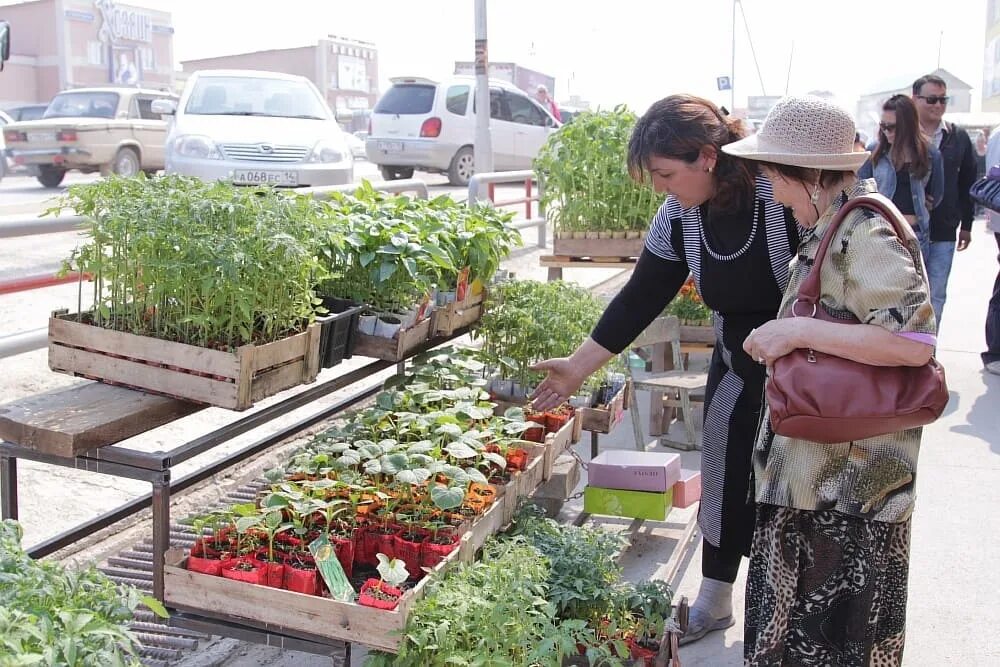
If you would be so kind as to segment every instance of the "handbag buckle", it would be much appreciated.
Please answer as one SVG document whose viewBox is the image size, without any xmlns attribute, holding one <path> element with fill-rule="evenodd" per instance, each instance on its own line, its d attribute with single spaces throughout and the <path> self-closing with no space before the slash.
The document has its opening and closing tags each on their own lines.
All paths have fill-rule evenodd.
<svg viewBox="0 0 1000 667">
<path fill-rule="evenodd" d="M 808 349 L 807 354 L 807 362 L 810 363 L 817 363 L 817 359 L 815 355 L 814 350 L 810 349 Z"/>
<path fill-rule="evenodd" d="M 796 311 L 797 307 L 800 302 L 800 299 L 796 298 L 792 305 L 791 313 L 795 317 L 801 317 Z M 817 314 L 817 304 L 812 302 L 812 312 L 807 316 L 811 318 Z"/>
</svg>

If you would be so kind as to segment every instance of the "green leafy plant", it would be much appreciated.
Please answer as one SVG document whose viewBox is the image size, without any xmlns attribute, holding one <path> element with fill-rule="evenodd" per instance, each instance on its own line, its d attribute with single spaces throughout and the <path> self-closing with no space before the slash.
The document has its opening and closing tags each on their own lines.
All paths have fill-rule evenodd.
<svg viewBox="0 0 1000 667">
<path fill-rule="evenodd" d="M 558 232 L 588 231 L 645 230 L 663 200 L 663 196 L 654 192 L 648 183 L 638 184 L 631 179 L 626 170 L 627 145 L 637 117 L 624 106 L 618 106 L 612 111 L 585 112 L 551 135 L 535 159 L 534 168 L 543 176 L 545 185 L 542 203 L 546 208 L 546 213 Z"/>
<path fill-rule="evenodd" d="M 546 600 L 549 567 L 546 558 L 523 539 L 489 540 L 484 547 L 482 561 L 453 568 L 441 580 L 430 583 L 424 597 L 413 604 L 398 655 L 371 653 L 367 666 L 432 667 L 448 665 L 519 666 L 540 665 L 555 667 L 562 665 L 565 658 L 576 655 L 582 645 L 593 664 L 622 665 L 605 644 L 599 643 L 595 633 L 579 620 L 559 621 L 552 604 Z"/>
<path fill-rule="evenodd" d="M 93 311 L 80 316 L 96 326 L 219 349 L 233 349 L 243 344 L 271 342 L 303 330 L 313 317 L 316 302 L 312 287 L 325 275 L 318 257 L 318 221 L 323 209 L 312 197 L 266 188 L 239 188 L 222 182 L 206 183 L 194 178 L 172 175 L 153 178 L 108 178 L 92 184 L 72 186 L 59 206 L 70 208 L 85 218 L 88 242 L 74 250 L 63 269 L 93 276 Z M 79 308 L 82 304 L 83 282 L 81 278 Z"/>
<path fill-rule="evenodd" d="M 473 336 L 483 341 L 480 357 L 487 368 L 496 373 L 500 379 L 511 379 L 517 382 L 526 390 L 540 380 L 542 375 L 530 370 L 530 366 L 544 359 L 569 356 L 589 335 L 604 311 L 604 304 L 587 290 L 574 284 L 564 282 L 508 281 L 490 293 L 483 316 L 474 328 Z M 623 368 L 618 358 L 588 380 L 587 387 L 592 389 L 600 385 L 609 373 Z"/>
<path fill-rule="evenodd" d="M 166 617 L 166 611 L 158 601 L 129 587 L 119 588 L 92 566 L 77 572 L 54 562 L 33 560 L 21 547 L 22 530 L 16 522 L 7 519 L 0 524 L 0 665 L 139 665 L 136 637 L 126 628 L 134 611 L 141 603 L 162 617 Z"/>
</svg>

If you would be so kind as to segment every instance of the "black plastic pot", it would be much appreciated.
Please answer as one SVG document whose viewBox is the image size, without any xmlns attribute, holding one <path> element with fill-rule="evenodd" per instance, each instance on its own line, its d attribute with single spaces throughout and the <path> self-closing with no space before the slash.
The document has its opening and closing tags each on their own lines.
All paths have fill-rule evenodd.
<svg viewBox="0 0 1000 667">
<path fill-rule="evenodd" d="M 323 316 L 317 316 L 316 321 L 321 325 L 320 356 L 321 368 L 330 368 L 338 364 L 343 360 L 351 357 L 356 340 L 356 333 L 358 326 L 358 319 L 364 307 L 348 300 L 336 298 L 323 297 L 323 305 L 330 313 Z"/>
</svg>

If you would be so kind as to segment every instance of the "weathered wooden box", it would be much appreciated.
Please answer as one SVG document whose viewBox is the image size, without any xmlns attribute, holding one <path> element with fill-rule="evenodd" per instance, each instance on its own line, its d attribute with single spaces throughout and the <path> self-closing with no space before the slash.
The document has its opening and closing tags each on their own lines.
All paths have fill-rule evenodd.
<svg viewBox="0 0 1000 667">
<path fill-rule="evenodd" d="M 583 407 L 577 409 L 577 418 L 581 420 L 581 429 L 587 431 L 606 434 L 611 432 L 614 427 L 623 420 L 624 412 L 628 407 L 629 397 L 629 392 L 633 391 L 630 382 L 626 382 L 606 406 L 595 408 Z"/>
<path fill-rule="evenodd" d="M 275 342 L 262 345 L 244 345 L 231 352 L 206 348 L 103 328 L 80 322 L 78 313 L 71 315 L 57 312 L 49 319 L 49 366 L 51 370 L 194 402 L 236 410 L 245 410 L 257 401 L 297 385 L 314 381 L 319 373 L 320 326 L 313 324 L 306 331 Z"/>
<path fill-rule="evenodd" d="M 558 233 L 553 240 L 553 253 L 560 256 L 579 257 L 637 257 L 641 254 L 645 241 L 645 234 L 637 232 L 621 232 L 599 231 L 597 232 L 574 232 L 571 237 L 567 232 Z M 582 234 L 584 238 L 578 238 Z"/>
<path fill-rule="evenodd" d="M 411 327 L 400 330 L 393 339 L 371 335 L 358 332 L 353 354 L 389 361 L 398 362 L 410 356 L 413 351 L 428 340 L 432 336 L 434 315 L 418 322 Z"/>
<path fill-rule="evenodd" d="M 435 310 L 433 314 L 433 324 L 434 335 L 447 336 L 452 336 L 457 330 L 472 324 L 480 319 L 483 312 L 486 295 L 486 290 L 482 290 L 477 294 L 472 294 L 470 288 L 469 293 L 463 301 L 450 303 Z"/>
</svg>

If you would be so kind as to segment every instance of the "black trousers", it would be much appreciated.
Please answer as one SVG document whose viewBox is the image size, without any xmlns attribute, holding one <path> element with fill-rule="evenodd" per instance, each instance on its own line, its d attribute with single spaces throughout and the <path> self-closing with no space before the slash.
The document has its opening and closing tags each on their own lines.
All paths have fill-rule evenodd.
<svg viewBox="0 0 1000 667">
<path fill-rule="evenodd" d="M 983 365 L 1000 361 L 1000 269 L 999 269 L 994 283 L 992 297 L 989 302 L 985 329 L 987 349 L 982 355 Z M 995 237 L 1000 251 L 1000 233 L 994 233 Z M 998 263 L 1000 263 L 1000 255 L 998 255 Z"/>
<path fill-rule="evenodd" d="M 703 547 L 702 570 L 703 577 L 730 583 L 735 582 L 741 561 L 744 556 L 742 549 L 716 547 L 703 538 Z"/>
</svg>

